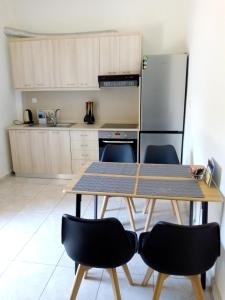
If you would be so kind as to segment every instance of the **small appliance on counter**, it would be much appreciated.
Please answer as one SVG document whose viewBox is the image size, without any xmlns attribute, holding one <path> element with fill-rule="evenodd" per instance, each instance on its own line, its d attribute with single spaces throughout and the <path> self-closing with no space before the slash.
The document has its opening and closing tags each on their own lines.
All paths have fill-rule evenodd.
<svg viewBox="0 0 225 300">
<path fill-rule="evenodd" d="M 84 117 L 84 122 L 88 124 L 94 124 L 95 122 L 95 118 L 93 113 L 94 103 L 93 101 L 87 101 L 86 104 L 86 113 Z"/>
<path fill-rule="evenodd" d="M 40 110 L 37 112 L 38 122 L 40 125 L 46 125 L 47 123 L 47 116 L 46 111 L 42 110 Z"/>
<path fill-rule="evenodd" d="M 23 117 L 24 124 L 32 124 L 34 123 L 33 118 L 33 117 L 32 113 L 30 109 L 26 109 L 24 112 Z"/>
</svg>

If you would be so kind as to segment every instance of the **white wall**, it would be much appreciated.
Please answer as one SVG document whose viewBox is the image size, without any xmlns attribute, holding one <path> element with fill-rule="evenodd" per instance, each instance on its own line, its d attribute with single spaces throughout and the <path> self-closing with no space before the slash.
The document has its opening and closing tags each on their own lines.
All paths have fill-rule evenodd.
<svg viewBox="0 0 225 300">
<path fill-rule="evenodd" d="M 14 91 L 11 86 L 11 83 L 9 71 L 9 61 L 8 56 L 7 41 L 4 35 L 3 31 L 3 27 L 9 23 L 13 19 L 11 6 L 7 0 L 0 0 L 0 178 L 10 172 L 10 164 L 8 142 L 8 137 L 6 128 L 11 124 L 12 120 L 16 118 L 16 111 L 15 106 Z"/>
<path fill-rule="evenodd" d="M 71 91 L 65 92 L 61 91 L 51 92 L 23 92 L 23 107 L 31 109 L 36 117 L 36 112 L 39 108 L 44 109 L 54 109 L 59 108 L 61 109 L 59 117 L 60 121 L 78 122 L 82 122 L 85 114 L 85 102 L 89 100 L 94 101 L 94 113 L 96 122 L 107 123 L 117 122 L 128 123 L 138 123 L 139 119 L 139 89 L 136 87 L 130 87 L 124 88 L 110 88 L 102 89 L 99 91 Z M 33 96 L 37 98 L 38 102 L 33 105 L 32 101 Z"/>
<path fill-rule="evenodd" d="M 189 72 L 188 104 L 187 113 L 185 148 L 184 158 L 187 163 L 191 162 L 199 164 L 207 164 L 207 158 L 212 156 L 215 160 L 218 168 L 217 183 L 220 187 L 224 195 L 225 193 L 225 4 L 224 0 L 191 0 L 190 5 L 189 34 L 188 41 L 188 45 L 190 57 Z M 216 283 L 221 295 L 222 299 L 225 299 L 225 287 L 224 283 L 225 273 L 225 214 L 219 204 L 209 205 L 209 219 L 220 222 L 222 217 L 221 234 L 222 244 L 221 257 L 218 262 L 216 270 Z"/>
<path fill-rule="evenodd" d="M 143 36 L 143 54 L 159 53 L 186 52 L 187 4 L 187 0 L 144 0 L 140 1 L 136 0 L 116 0 L 112 1 L 100 0 L 69 0 L 65 1 L 61 0 L 10 0 L 13 6 L 15 17 L 14 21 L 9 25 L 22 29 L 35 32 L 50 33 L 69 33 L 87 31 L 108 30 L 113 29 L 121 31 L 130 31 L 141 32 Z M 56 93 L 52 92 L 44 93 L 33 93 L 32 95 L 39 99 L 38 105 L 32 105 L 30 99 L 30 94 L 23 94 L 23 109 L 30 107 L 34 109 L 52 106 L 53 108 L 57 105 L 63 108 L 62 114 L 63 119 L 70 118 L 67 109 L 69 102 L 73 108 L 76 104 L 80 112 L 83 106 L 84 99 L 90 97 L 97 100 L 98 109 L 97 114 L 99 122 L 104 118 L 108 119 L 113 118 L 115 122 L 122 118 L 127 121 L 137 119 L 134 111 L 138 104 L 138 97 L 136 97 L 136 103 L 132 100 L 137 95 L 136 91 L 130 98 L 130 93 L 121 92 L 120 96 L 114 89 L 113 93 L 96 92 L 83 94 L 71 92 Z M 113 114 L 113 104 L 119 106 L 118 115 Z M 76 109 L 70 109 L 70 115 L 74 111 L 74 120 L 76 120 Z M 105 96 L 108 100 L 112 99 L 111 103 L 107 102 Z M 74 102 L 66 100 L 74 98 Z M 108 114 L 106 104 L 109 103 Z M 117 100 L 114 99 L 116 94 L 118 94 Z M 130 105 L 129 111 L 125 108 Z M 125 111 L 124 117 L 121 115 Z"/>
<path fill-rule="evenodd" d="M 125 31 L 139 31 L 143 33 L 144 39 L 144 54 L 155 53 L 182 52 L 186 50 L 186 15 L 188 0 L 182 0 L 115 0 L 111 1 L 107 0 L 38 0 L 8 0 L 13 3 L 16 19 L 13 25 L 25 30 L 37 32 L 49 32 L 53 33 L 60 32 L 73 32 L 114 29 Z"/>
</svg>

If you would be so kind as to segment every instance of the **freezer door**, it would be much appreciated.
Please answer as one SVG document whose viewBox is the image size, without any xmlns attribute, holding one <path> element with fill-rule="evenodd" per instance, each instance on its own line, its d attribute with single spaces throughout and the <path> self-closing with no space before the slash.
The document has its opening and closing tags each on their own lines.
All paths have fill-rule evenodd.
<svg viewBox="0 0 225 300">
<path fill-rule="evenodd" d="M 182 134 L 162 133 L 141 133 L 140 136 L 140 162 L 143 162 L 145 154 L 146 149 L 148 145 L 169 145 L 167 144 L 173 145 L 177 153 L 180 162 L 181 162 L 182 152 L 182 139 L 183 135 Z"/>
<path fill-rule="evenodd" d="M 148 57 L 147 64 L 147 68 L 143 70 L 142 77 L 141 108 L 141 131 L 183 131 L 183 121 L 184 115 L 185 95 L 186 77 L 187 59 L 187 55 L 184 54 L 174 55 L 153 55 Z"/>
</svg>

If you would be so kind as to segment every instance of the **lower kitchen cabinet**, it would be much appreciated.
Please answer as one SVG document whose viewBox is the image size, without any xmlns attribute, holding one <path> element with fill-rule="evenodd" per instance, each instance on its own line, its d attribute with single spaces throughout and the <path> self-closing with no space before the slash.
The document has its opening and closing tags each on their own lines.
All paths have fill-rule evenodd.
<svg viewBox="0 0 225 300">
<path fill-rule="evenodd" d="M 48 162 L 49 154 L 50 154 L 48 150 L 48 131 L 42 130 L 33 130 L 29 132 L 30 144 L 31 151 L 32 165 L 32 173 L 35 174 L 49 174 L 48 171 Z"/>
<path fill-rule="evenodd" d="M 70 142 L 70 138 L 69 131 L 57 131 L 53 130 L 55 131 L 49 131 L 48 134 L 49 138 L 48 145 L 48 151 L 50 155 L 49 156 L 48 167 L 50 174 L 71 174 L 71 157 Z"/>
<path fill-rule="evenodd" d="M 51 130 L 28 130 L 9 130 L 10 143 L 11 147 L 12 160 L 13 164 L 13 171 L 18 174 L 43 175 L 72 174 L 71 154 L 70 147 L 70 136 L 69 131 Z"/>
<path fill-rule="evenodd" d="M 16 173 L 27 174 L 31 174 L 33 171 L 31 152 L 30 136 L 29 131 L 30 130 L 10 130 L 9 133 L 11 150 L 13 167 L 13 171 Z"/>
<path fill-rule="evenodd" d="M 89 162 L 98 160 L 99 155 L 98 138 L 98 130 L 78 130 L 38 129 L 10 129 L 9 132 L 11 151 L 13 166 L 13 171 L 17 174 L 39 176 L 45 175 L 54 177 L 54 175 L 62 174 L 64 175 L 77 174 L 82 166 Z"/>
<path fill-rule="evenodd" d="M 92 161 L 94 161 L 98 160 L 99 155 L 98 138 L 98 131 L 96 130 L 78 130 L 76 131 L 71 131 L 70 135 L 71 137 L 71 142 L 72 164 L 72 170 L 73 174 L 77 174 L 82 166 Z"/>
</svg>

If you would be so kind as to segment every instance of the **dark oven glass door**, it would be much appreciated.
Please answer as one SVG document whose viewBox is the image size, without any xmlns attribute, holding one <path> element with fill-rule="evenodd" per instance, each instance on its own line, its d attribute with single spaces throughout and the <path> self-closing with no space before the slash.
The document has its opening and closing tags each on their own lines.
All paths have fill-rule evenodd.
<svg viewBox="0 0 225 300">
<path fill-rule="evenodd" d="M 120 140 L 112 139 L 99 139 L 99 160 L 101 160 L 102 154 L 107 144 L 130 144 L 134 153 L 136 162 L 137 162 L 137 140 L 135 139 L 118 139 Z"/>
</svg>

